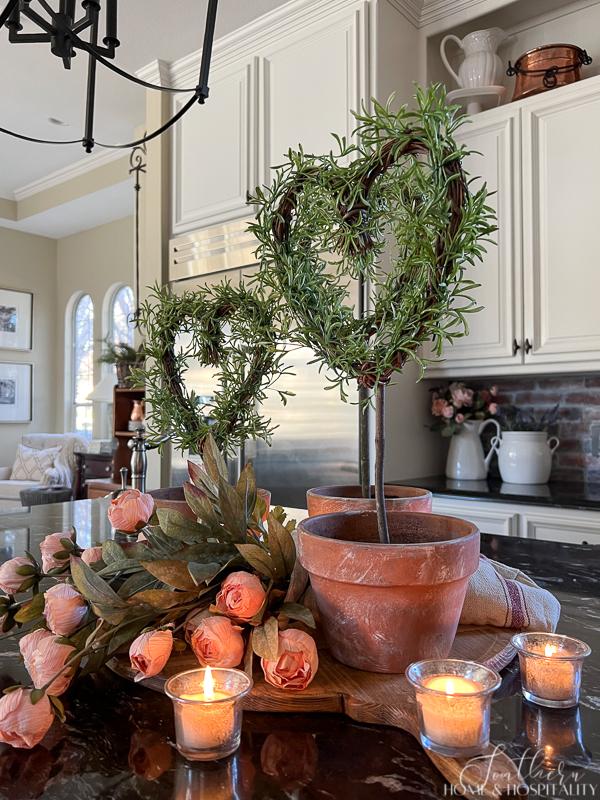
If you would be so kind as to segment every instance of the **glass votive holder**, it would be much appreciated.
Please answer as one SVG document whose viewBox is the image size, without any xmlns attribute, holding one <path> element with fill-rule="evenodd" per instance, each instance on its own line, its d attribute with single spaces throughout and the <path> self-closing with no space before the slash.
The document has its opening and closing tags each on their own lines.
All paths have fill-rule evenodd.
<svg viewBox="0 0 600 800">
<path fill-rule="evenodd" d="M 252 681 L 244 672 L 234 669 L 215 668 L 211 669 L 207 667 L 185 671 L 172 677 L 166 682 L 165 691 L 173 702 L 174 710 L 177 749 L 187 759 L 193 761 L 210 761 L 227 757 L 237 750 L 240 744 L 242 715 L 242 700 L 252 687 Z"/>
<path fill-rule="evenodd" d="M 582 641 L 563 635 L 542 632 L 540 633 L 523 633 L 513 636 L 511 641 L 519 656 L 523 697 L 530 702 L 553 708 L 566 708 L 578 705 L 581 683 L 581 674 L 584 659 L 592 652 L 589 646 Z"/>
<path fill-rule="evenodd" d="M 415 689 L 418 715 L 420 741 L 425 748 L 447 757 L 470 757 L 482 753 L 489 743 L 491 696 L 501 682 L 500 676 L 492 670 L 474 662 L 451 659 L 437 659 L 417 662 L 410 665 L 406 672 L 407 678 Z"/>
</svg>

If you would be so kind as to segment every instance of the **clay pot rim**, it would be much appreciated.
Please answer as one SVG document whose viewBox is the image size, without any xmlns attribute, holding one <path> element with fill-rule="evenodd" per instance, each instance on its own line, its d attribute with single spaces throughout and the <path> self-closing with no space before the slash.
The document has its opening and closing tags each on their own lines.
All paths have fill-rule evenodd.
<svg viewBox="0 0 600 800">
<path fill-rule="evenodd" d="M 342 511 L 329 514 L 321 514 L 306 518 L 298 524 L 298 529 L 301 534 L 315 539 L 330 542 L 340 547 L 346 547 L 350 545 L 359 549 L 377 547 L 398 553 L 399 549 L 418 548 L 429 548 L 433 545 L 438 546 L 446 545 L 458 547 L 480 537 L 480 532 L 477 526 L 466 520 L 460 520 L 465 526 L 469 528 L 469 532 L 451 539 L 446 539 L 421 542 L 385 543 L 379 542 L 362 542 L 325 536 L 310 530 L 305 527 L 326 518 L 341 517 L 347 519 L 351 516 L 356 517 L 373 516 L 377 511 L 361 510 L 363 511 Z M 427 512 L 416 512 L 388 511 L 386 514 L 401 517 L 406 520 L 412 517 L 425 518 L 429 520 L 437 518 L 459 519 L 449 515 L 435 514 Z"/>
<path fill-rule="evenodd" d="M 328 485 L 311 488 L 307 490 L 307 496 L 311 495 L 330 500 L 354 500 L 365 501 L 369 499 L 374 501 L 374 497 L 368 498 L 363 498 L 362 495 L 346 494 L 340 493 L 340 490 L 358 489 L 360 493 L 360 486 L 357 484 L 344 484 L 340 485 Z M 385 484 L 386 501 L 421 499 L 425 499 L 433 497 L 431 491 L 417 487 L 392 484 Z M 387 495 L 388 489 L 392 492 L 398 492 L 397 494 Z"/>
</svg>

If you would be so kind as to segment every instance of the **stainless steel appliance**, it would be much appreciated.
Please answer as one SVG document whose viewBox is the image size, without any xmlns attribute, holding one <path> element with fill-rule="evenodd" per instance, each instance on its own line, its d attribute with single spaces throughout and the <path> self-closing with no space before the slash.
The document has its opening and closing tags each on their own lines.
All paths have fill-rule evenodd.
<svg viewBox="0 0 600 800">
<path fill-rule="evenodd" d="M 359 483 L 359 412 L 356 403 L 343 403 L 336 390 L 324 391 L 328 383 L 316 364 L 308 365 L 313 355 L 309 349 L 290 351 L 288 361 L 295 375 L 284 378 L 278 386 L 296 393 L 284 407 L 275 394 L 264 403 L 264 412 L 277 427 L 270 447 L 261 441 L 248 441 L 239 461 L 252 460 L 259 485 L 271 490 L 273 503 L 293 507 L 306 507 L 306 489 L 317 485 Z M 169 277 L 173 291 L 178 293 L 207 282 L 214 283 L 226 277 L 234 283 L 256 271 L 254 255 L 255 243 L 247 232 L 245 221 L 239 221 L 177 238 L 170 243 Z M 215 385 L 212 371 L 192 364 L 184 381 L 200 395 L 210 395 Z M 171 463 L 171 485 L 179 485 L 187 478 L 186 456 L 173 451 Z M 358 284 L 350 286 L 354 301 L 358 301 Z"/>
</svg>

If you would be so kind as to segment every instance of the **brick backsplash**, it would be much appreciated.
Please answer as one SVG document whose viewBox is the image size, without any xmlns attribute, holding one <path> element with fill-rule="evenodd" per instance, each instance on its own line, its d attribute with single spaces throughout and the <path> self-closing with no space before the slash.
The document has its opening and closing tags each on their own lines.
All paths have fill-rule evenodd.
<svg viewBox="0 0 600 800">
<path fill-rule="evenodd" d="M 542 411 L 559 403 L 558 422 L 551 432 L 560 438 L 560 445 L 554 457 L 551 479 L 600 481 L 600 458 L 592 457 L 591 438 L 591 423 L 600 421 L 600 375 L 566 375 L 561 377 L 530 376 L 515 378 L 502 378 L 486 381 L 487 386 L 497 384 L 500 404 L 510 404 L 536 411 Z"/>
</svg>

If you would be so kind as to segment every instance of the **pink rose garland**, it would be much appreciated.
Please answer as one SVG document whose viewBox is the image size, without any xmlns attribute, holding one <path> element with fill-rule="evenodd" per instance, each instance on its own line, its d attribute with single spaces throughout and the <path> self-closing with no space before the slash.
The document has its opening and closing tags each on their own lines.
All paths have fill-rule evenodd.
<svg viewBox="0 0 600 800">
<path fill-rule="evenodd" d="M 18 568 L 24 566 L 32 566 L 31 561 L 25 557 L 16 557 L 6 562 L 0 566 L 0 589 L 9 595 L 15 594 L 26 579 L 27 578 L 16 573 Z"/>
<path fill-rule="evenodd" d="M 23 657 L 25 665 L 35 688 L 42 688 L 52 677 L 58 673 L 75 651 L 75 647 L 58 643 L 57 638 L 50 631 L 39 629 L 22 637 L 19 643 L 20 651 Z M 48 695 L 59 696 L 67 690 L 73 676 L 73 668 L 68 668 L 61 673 L 50 685 L 47 689 Z"/>
<path fill-rule="evenodd" d="M 44 538 L 40 545 L 40 549 L 42 557 L 42 566 L 45 573 L 49 572 L 50 570 L 65 566 L 69 556 L 60 559 L 55 557 L 57 553 L 66 551 L 61 542 L 62 539 L 72 539 L 72 535 L 70 531 L 49 534 Z"/>
</svg>

